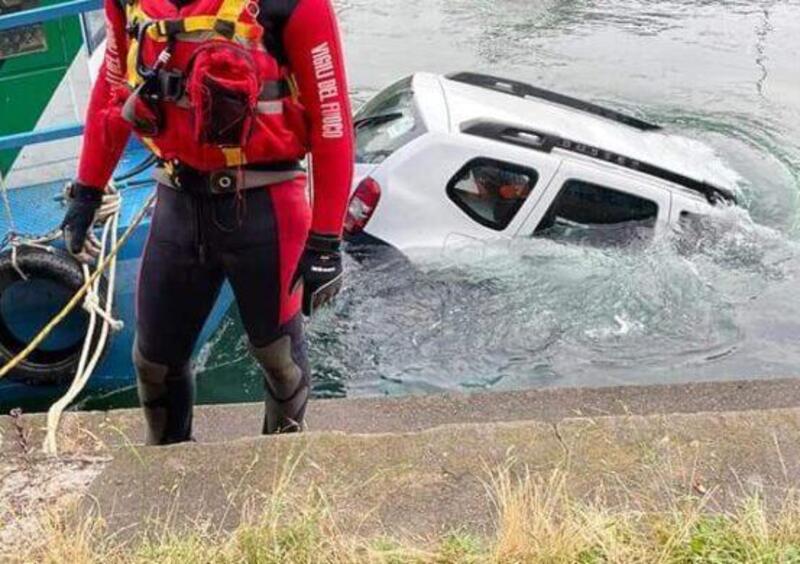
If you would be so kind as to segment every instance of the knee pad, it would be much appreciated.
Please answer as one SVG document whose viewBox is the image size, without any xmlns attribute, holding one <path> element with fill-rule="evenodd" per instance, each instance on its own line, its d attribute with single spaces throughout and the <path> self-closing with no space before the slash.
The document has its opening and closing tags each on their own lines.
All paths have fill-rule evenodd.
<svg viewBox="0 0 800 564">
<path fill-rule="evenodd" d="M 251 353 L 259 363 L 264 372 L 266 399 L 266 410 L 263 433 L 268 434 L 286 432 L 294 432 L 302 430 L 304 415 L 310 391 L 308 370 L 304 358 L 298 364 L 293 355 L 292 335 L 284 335 L 269 345 L 262 347 L 249 346 Z"/>
<path fill-rule="evenodd" d="M 137 379 L 137 387 L 143 407 L 147 407 L 147 404 L 158 402 L 165 396 L 167 391 L 166 380 L 169 370 L 168 366 L 156 363 L 149 360 L 143 356 L 137 342 L 133 349 L 133 363 L 136 371 Z"/>
<path fill-rule="evenodd" d="M 270 395 L 275 399 L 281 401 L 287 400 L 296 392 L 298 387 L 303 383 L 304 377 L 303 371 L 295 361 L 292 355 L 292 341 L 290 335 L 286 335 L 264 347 L 257 348 L 250 344 L 250 351 L 263 370 L 266 383 Z"/>
<path fill-rule="evenodd" d="M 137 376 L 137 390 L 147 425 L 147 435 L 146 444 L 151 445 L 162 445 L 188 441 L 191 437 L 192 411 L 194 400 L 194 383 L 188 362 L 178 367 L 172 367 L 151 361 L 142 354 L 139 345 L 135 342 L 133 352 L 133 361 Z"/>
</svg>

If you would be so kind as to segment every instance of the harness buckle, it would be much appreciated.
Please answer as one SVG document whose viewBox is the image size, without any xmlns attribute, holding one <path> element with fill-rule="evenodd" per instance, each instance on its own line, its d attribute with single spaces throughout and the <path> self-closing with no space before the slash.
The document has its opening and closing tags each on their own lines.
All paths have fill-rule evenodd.
<svg viewBox="0 0 800 564">
<path fill-rule="evenodd" d="M 227 20 L 217 19 L 214 24 L 214 30 L 215 32 L 229 40 L 233 39 L 235 35 L 236 29 L 235 23 L 231 21 Z"/>
<path fill-rule="evenodd" d="M 180 19 L 171 19 L 167 20 L 163 20 L 163 34 L 168 38 L 172 39 L 179 34 L 185 32 L 185 24 L 184 20 Z"/>
<path fill-rule="evenodd" d="M 139 25 L 138 21 L 134 20 L 134 21 L 128 23 L 125 28 L 126 33 L 130 39 L 137 39 L 139 36 Z"/>
<path fill-rule="evenodd" d="M 216 194 L 225 194 L 234 192 L 237 184 L 236 172 L 226 169 L 210 172 L 200 171 L 177 160 L 163 162 L 162 166 L 174 187 L 195 196 L 204 197 L 212 196 Z"/>
<path fill-rule="evenodd" d="M 264 82 L 259 97 L 259 101 L 275 101 L 291 96 L 291 89 L 288 82 L 284 79 L 279 80 L 273 80 Z"/>
<path fill-rule="evenodd" d="M 185 86 L 184 74 L 177 70 L 166 70 L 162 69 L 158 74 L 158 78 L 160 82 L 160 88 L 161 100 L 169 102 L 175 102 L 182 98 L 184 94 Z"/>
<path fill-rule="evenodd" d="M 212 193 L 227 193 L 232 192 L 236 185 L 236 179 L 232 173 L 225 170 L 214 172 L 209 175 L 209 187 Z"/>
</svg>

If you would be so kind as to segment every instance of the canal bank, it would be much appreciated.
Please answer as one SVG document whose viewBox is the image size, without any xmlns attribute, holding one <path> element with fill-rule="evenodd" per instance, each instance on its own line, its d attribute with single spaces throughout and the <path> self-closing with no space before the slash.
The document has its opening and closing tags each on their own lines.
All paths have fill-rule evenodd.
<svg viewBox="0 0 800 564">
<path fill-rule="evenodd" d="M 105 534 L 119 540 L 164 533 L 209 530 L 222 534 L 267 507 L 277 491 L 288 499 L 305 499 L 312 490 L 323 499 L 339 530 L 368 538 L 389 536 L 396 539 L 435 538 L 454 530 L 489 538 L 498 524 L 490 492 L 500 470 L 546 482 L 557 472 L 570 499 L 597 504 L 610 510 L 665 511 L 693 498 L 710 512 L 727 511 L 753 496 L 771 505 L 783 503 L 800 478 L 800 380 L 767 381 L 607 389 L 590 389 L 315 402 L 310 411 L 311 432 L 297 436 L 245 438 L 258 424 L 258 405 L 205 407 L 198 411 L 198 443 L 158 449 L 138 446 L 138 413 L 130 412 L 71 414 L 62 433 L 63 461 L 49 461 L 23 449 L 38 446 L 41 417 L 3 418 L 0 480 L 0 533 L 6 546 L 29 540 L 37 527 L 37 518 L 66 498 L 77 504 L 79 517 L 102 516 Z"/>
</svg>

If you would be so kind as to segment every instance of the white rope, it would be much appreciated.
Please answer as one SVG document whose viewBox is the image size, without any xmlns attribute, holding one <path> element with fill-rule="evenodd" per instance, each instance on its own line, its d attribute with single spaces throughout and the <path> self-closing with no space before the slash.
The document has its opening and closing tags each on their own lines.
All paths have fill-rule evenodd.
<svg viewBox="0 0 800 564">
<path fill-rule="evenodd" d="M 27 282 L 29 279 L 27 275 L 21 268 L 18 263 L 18 249 L 19 245 L 12 243 L 11 248 L 11 256 L 12 266 L 17 273 L 23 281 Z"/>
<path fill-rule="evenodd" d="M 30 247 L 52 253 L 54 249 L 46 243 L 52 242 L 58 237 L 53 235 L 36 239 L 30 239 L 18 237 L 14 237 L 9 243 L 11 250 L 11 258 L 12 266 L 22 280 L 27 282 L 29 279 L 28 275 L 24 272 L 18 262 L 18 252 L 20 247 Z M 58 236 L 60 236 L 61 231 L 58 231 Z"/>
<path fill-rule="evenodd" d="M 156 200 L 156 193 L 153 193 L 137 212 L 106 256 L 100 258 L 94 271 L 91 275 L 67 302 L 64 306 L 30 341 L 22 350 L 0 368 L 0 379 L 7 376 L 49 337 L 52 331 L 79 305 L 94 282 L 104 273 L 112 259 L 116 256 L 145 218 Z M 100 246 L 99 241 L 96 245 L 96 254 L 100 253 Z"/>
<path fill-rule="evenodd" d="M 112 315 L 117 263 L 116 256 L 112 256 L 107 266 L 108 278 L 105 294 L 105 308 L 101 302 L 101 278 L 97 277 L 85 297 L 83 306 L 90 316 L 86 334 L 75 376 L 66 394 L 50 407 L 47 418 L 47 432 L 43 447 L 45 453 L 54 456 L 58 455 L 57 433 L 63 411 L 71 404 L 84 389 L 99 361 L 111 332 L 120 330 L 123 326 L 122 321 L 114 319 Z M 100 252 L 95 269 L 105 262 L 105 256 L 117 245 L 121 199 L 119 193 L 112 188 L 112 192 L 104 196 L 102 205 L 96 216 L 97 221 L 103 223 L 102 235 L 99 245 Z M 97 341 L 93 339 L 98 318 L 103 322 Z M 92 275 L 88 266 L 82 265 L 85 280 L 88 281 Z"/>
<path fill-rule="evenodd" d="M 83 306 L 83 309 L 91 314 L 94 314 L 102 318 L 110 327 L 112 331 L 117 332 L 124 328 L 124 322 L 114 318 L 101 308 L 100 299 L 96 291 L 94 289 L 87 293 Z M 86 276 L 84 280 L 88 280 L 88 276 Z"/>
</svg>

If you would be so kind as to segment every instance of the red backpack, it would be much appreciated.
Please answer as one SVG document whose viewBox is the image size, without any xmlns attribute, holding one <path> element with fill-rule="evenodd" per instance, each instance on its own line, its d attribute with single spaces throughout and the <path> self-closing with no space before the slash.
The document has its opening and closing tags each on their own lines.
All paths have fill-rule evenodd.
<svg viewBox="0 0 800 564">
<path fill-rule="evenodd" d="M 167 0 L 133 0 L 125 5 L 129 32 L 127 82 L 132 92 L 123 109 L 123 116 L 130 121 L 139 137 L 163 160 L 183 162 L 196 169 L 209 171 L 251 163 L 265 163 L 302 158 L 307 150 L 307 131 L 304 113 L 286 66 L 280 41 L 281 24 L 288 18 L 261 18 L 269 23 L 266 30 L 259 21 L 260 5 L 252 0 L 195 0 L 179 8 Z M 273 2 L 278 6 L 292 10 L 294 2 Z"/>
</svg>

